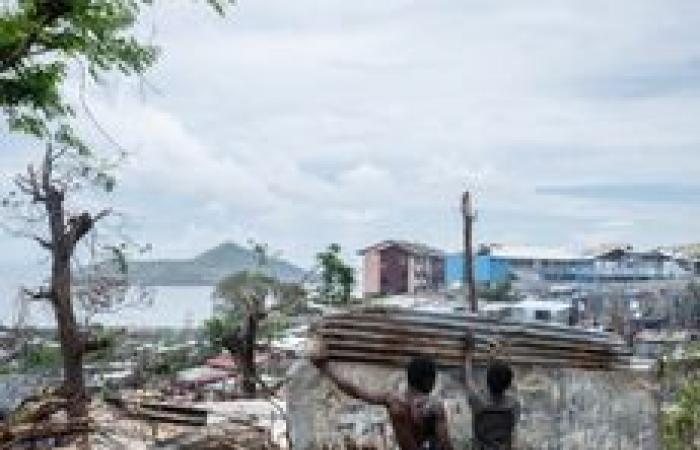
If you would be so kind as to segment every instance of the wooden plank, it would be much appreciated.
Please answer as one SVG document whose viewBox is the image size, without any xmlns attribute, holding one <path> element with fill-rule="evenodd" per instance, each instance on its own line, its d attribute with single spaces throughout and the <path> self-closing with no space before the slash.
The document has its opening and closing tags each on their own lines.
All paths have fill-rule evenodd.
<svg viewBox="0 0 700 450">
<path fill-rule="evenodd" d="M 143 420 L 153 421 L 163 423 L 167 423 L 183 425 L 198 426 L 206 426 L 207 422 L 206 415 L 205 417 L 188 415 L 162 411 L 157 411 L 150 409 L 137 407 L 130 411 L 129 410 L 130 415 Z"/>
<path fill-rule="evenodd" d="M 206 410 L 189 406 L 178 405 L 162 402 L 152 402 L 144 403 L 146 402 L 138 404 L 141 408 L 158 412 L 164 412 L 185 415 L 192 417 L 202 417 L 206 419 L 208 412 Z"/>
</svg>

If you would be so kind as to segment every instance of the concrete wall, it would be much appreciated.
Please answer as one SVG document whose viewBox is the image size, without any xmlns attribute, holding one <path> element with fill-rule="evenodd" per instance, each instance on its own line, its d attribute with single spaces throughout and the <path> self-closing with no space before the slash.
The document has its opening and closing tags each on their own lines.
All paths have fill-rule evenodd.
<svg viewBox="0 0 700 450">
<path fill-rule="evenodd" d="M 381 288 L 380 283 L 380 268 L 381 264 L 379 251 L 373 249 L 366 252 L 363 258 L 363 293 L 367 295 L 379 294 Z"/>
<path fill-rule="evenodd" d="M 381 268 L 380 275 L 380 289 L 382 294 L 400 294 L 408 292 L 409 274 L 409 269 L 408 267 L 410 259 L 408 253 L 396 246 L 389 246 L 381 250 L 380 255 L 380 264 Z"/>
<path fill-rule="evenodd" d="M 516 395 L 521 399 L 523 412 L 517 434 L 517 449 L 522 450 L 576 450 L 580 449 L 613 450 L 658 450 L 656 385 L 649 374 L 625 372 L 589 372 L 571 369 L 520 368 L 516 368 Z M 344 448 L 343 442 L 351 441 L 375 449 L 396 448 L 383 409 L 366 405 L 345 396 L 324 379 L 320 379 L 316 369 L 305 364 L 298 367 L 289 386 L 288 402 L 291 419 L 291 433 L 295 450 Z M 436 394 L 445 399 L 449 418 L 451 436 L 457 449 L 466 449 L 471 438 L 471 416 L 464 397 L 459 371 L 440 373 Z M 363 385 L 377 389 L 403 389 L 405 384 L 403 371 L 355 364 L 341 364 L 339 368 L 345 376 Z M 477 378 L 484 379 L 483 371 L 477 371 Z"/>
</svg>

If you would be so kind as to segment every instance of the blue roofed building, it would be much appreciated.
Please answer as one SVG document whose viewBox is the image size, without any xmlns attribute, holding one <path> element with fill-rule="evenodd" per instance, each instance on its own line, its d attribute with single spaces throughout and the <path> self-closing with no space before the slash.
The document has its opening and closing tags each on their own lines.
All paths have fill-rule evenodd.
<svg viewBox="0 0 700 450">
<path fill-rule="evenodd" d="M 558 248 L 492 244 L 481 246 L 475 256 L 475 280 L 481 284 L 496 284 L 523 276 L 534 277 L 543 281 L 585 283 L 644 281 L 685 278 L 694 275 L 694 267 L 685 267 L 669 255 L 659 250 L 637 251 L 630 246 L 619 246 L 592 253 L 580 253 Z M 448 287 L 459 287 L 463 282 L 464 259 L 461 253 L 446 255 L 445 266 L 445 282 Z"/>
<path fill-rule="evenodd" d="M 577 274 L 592 270 L 593 264 L 593 258 L 579 255 L 562 249 L 525 246 L 512 246 L 499 244 L 481 245 L 475 257 L 475 278 L 478 284 L 498 284 L 517 277 L 518 273 L 527 272 L 534 273 L 544 279 L 551 281 L 573 281 Z M 456 286 L 461 285 L 463 277 L 464 259 L 462 254 L 452 254 L 446 258 L 446 282 L 448 286 Z"/>
<path fill-rule="evenodd" d="M 477 283 L 486 284 L 504 282 L 509 279 L 511 272 L 507 261 L 486 255 L 479 254 L 475 256 L 475 279 Z M 462 283 L 465 264 L 463 254 L 448 254 L 445 258 L 445 281 L 447 287 L 459 287 Z"/>
</svg>

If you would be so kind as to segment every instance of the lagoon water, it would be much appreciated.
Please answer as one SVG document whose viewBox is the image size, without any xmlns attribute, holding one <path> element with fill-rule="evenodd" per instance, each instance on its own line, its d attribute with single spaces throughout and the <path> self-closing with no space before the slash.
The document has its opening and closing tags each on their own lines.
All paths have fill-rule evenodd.
<svg viewBox="0 0 700 450">
<path fill-rule="evenodd" d="M 196 327 L 211 317 L 212 311 L 211 286 L 164 286 L 152 288 L 151 301 L 137 306 L 127 306 L 113 313 L 97 315 L 90 321 L 110 326 L 120 326 L 134 328 L 169 327 L 173 328 Z M 0 279 L 0 325 L 10 326 L 16 323 L 16 318 L 20 308 L 20 303 L 17 299 L 19 289 L 23 282 L 28 286 L 34 286 L 18 273 L 3 269 Z M 26 317 L 26 324 L 41 327 L 54 327 L 55 323 L 51 308 L 43 302 L 31 302 Z"/>
</svg>

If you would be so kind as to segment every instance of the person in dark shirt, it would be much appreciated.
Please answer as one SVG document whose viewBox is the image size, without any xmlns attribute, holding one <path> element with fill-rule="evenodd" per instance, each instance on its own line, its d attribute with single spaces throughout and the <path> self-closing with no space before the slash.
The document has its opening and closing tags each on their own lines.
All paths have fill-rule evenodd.
<svg viewBox="0 0 700 450">
<path fill-rule="evenodd" d="M 430 396 L 436 377 L 436 365 L 430 358 L 420 357 L 413 358 L 406 367 L 408 385 L 405 392 L 374 391 L 355 384 L 343 378 L 328 365 L 325 346 L 317 341 L 316 348 L 311 355 L 311 362 L 342 391 L 348 395 L 374 405 L 385 406 L 392 424 L 396 440 L 401 450 L 453 450 L 448 432 L 446 415 L 443 404 Z"/>
<path fill-rule="evenodd" d="M 472 370 L 474 345 L 472 336 L 467 336 L 465 340 L 465 359 L 464 363 L 467 397 L 472 413 L 473 434 L 474 450 L 512 450 L 513 446 L 515 426 L 520 416 L 520 404 L 514 397 L 506 393 L 512 382 L 513 372 L 509 365 L 502 361 L 492 359 L 487 368 L 487 392 L 481 391 L 474 381 Z"/>
</svg>

